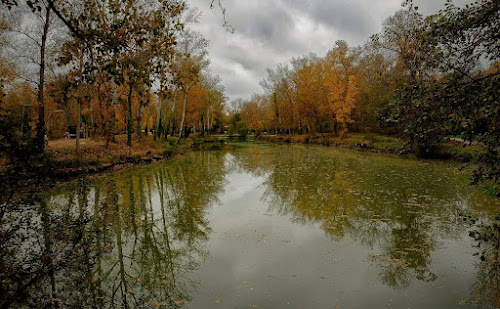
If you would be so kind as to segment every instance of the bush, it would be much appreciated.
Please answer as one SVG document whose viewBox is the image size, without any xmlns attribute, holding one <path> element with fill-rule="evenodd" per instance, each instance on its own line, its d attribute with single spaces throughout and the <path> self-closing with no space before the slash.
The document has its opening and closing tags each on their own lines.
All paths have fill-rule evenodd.
<svg viewBox="0 0 500 309">
<path fill-rule="evenodd" d="M 248 134 L 248 129 L 246 127 L 242 127 L 238 129 L 238 135 L 240 135 L 242 137 L 246 137 Z"/>
</svg>

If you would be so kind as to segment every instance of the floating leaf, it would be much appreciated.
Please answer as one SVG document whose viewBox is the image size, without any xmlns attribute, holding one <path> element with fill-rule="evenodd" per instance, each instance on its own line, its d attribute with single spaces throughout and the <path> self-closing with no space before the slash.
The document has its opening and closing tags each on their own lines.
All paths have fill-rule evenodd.
<svg viewBox="0 0 500 309">
<path fill-rule="evenodd" d="M 163 304 L 160 302 L 154 301 L 150 301 L 149 304 L 150 305 L 154 307 L 161 307 Z"/>
<path fill-rule="evenodd" d="M 188 300 L 182 299 L 171 298 L 172 302 L 176 305 L 179 306 L 185 303 Z"/>
</svg>

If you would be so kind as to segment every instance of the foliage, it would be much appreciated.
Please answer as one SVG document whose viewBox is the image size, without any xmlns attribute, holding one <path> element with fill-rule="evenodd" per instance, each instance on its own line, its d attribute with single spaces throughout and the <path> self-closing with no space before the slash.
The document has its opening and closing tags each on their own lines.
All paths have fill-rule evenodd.
<svg viewBox="0 0 500 309">
<path fill-rule="evenodd" d="M 3 46 L 16 49 L 27 48 L 32 53 L 33 65 L 37 72 L 31 72 L 17 54 L 7 54 L 8 60 L 1 59 L 1 79 L 0 96 L 4 98 L 1 139 L 5 150 L 19 148 L 13 140 L 19 140 L 18 135 L 23 137 L 22 144 L 30 147 L 37 153 L 43 153 L 47 138 L 53 139 L 62 138 L 71 127 L 76 127 L 76 149 L 79 154 L 79 137 L 106 137 L 106 145 L 115 140 L 116 135 L 127 132 L 127 144 L 131 148 L 134 132 L 138 139 L 143 133 L 154 130 L 156 137 L 194 131 L 203 134 L 208 134 L 223 126 L 222 110 L 225 99 L 219 78 L 211 76 L 207 69 L 206 52 L 209 43 L 199 33 L 188 30 L 183 26 L 188 23 L 196 22 L 199 14 L 194 10 L 189 10 L 183 0 L 109 1 L 86 0 L 82 1 L 8 1 L 1 1 L 0 40 Z M 11 62 L 20 62 L 20 73 L 13 78 L 8 78 Z M 37 22 L 28 28 L 20 21 L 30 19 L 37 15 Z M 28 150 L 23 147 L 23 151 L 9 152 L 15 157 Z M 195 93 L 202 94 L 190 99 L 192 85 Z M 176 104 L 176 98 L 183 99 L 184 105 Z M 36 94 L 36 103 L 31 101 L 32 93 Z M 188 123 L 182 123 L 187 113 Z M 22 41 L 22 46 L 14 46 Z"/>
</svg>

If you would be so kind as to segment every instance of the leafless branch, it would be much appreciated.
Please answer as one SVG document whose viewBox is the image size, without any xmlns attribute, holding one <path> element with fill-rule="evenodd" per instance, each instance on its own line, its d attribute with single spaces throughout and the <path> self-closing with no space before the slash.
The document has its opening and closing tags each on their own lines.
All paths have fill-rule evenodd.
<svg viewBox="0 0 500 309">
<path fill-rule="evenodd" d="M 32 41 L 39 47 L 41 47 L 41 45 L 39 41 L 34 38 L 30 35 L 23 31 L 19 30 L 6 30 L 9 32 L 21 34 L 23 35 Z"/>
<path fill-rule="evenodd" d="M 212 0 L 211 3 L 210 8 L 212 9 L 214 8 L 216 4 L 214 3 L 217 1 L 217 4 L 220 9 L 222 13 L 223 19 L 223 27 L 225 27 L 228 32 L 233 33 L 234 33 L 235 29 L 235 28 L 228 23 L 226 13 L 226 8 L 223 6 L 222 1 L 222 0 Z"/>
</svg>

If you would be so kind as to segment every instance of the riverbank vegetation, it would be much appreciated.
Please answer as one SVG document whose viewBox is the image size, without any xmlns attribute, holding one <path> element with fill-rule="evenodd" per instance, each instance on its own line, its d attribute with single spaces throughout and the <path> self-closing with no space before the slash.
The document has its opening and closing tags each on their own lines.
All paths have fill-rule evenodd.
<svg viewBox="0 0 500 309">
<path fill-rule="evenodd" d="M 500 199 L 493 199 L 479 189 L 468 187 L 467 176 L 458 172 L 453 164 L 442 162 L 424 162 L 322 147 L 293 147 L 270 144 L 244 144 L 237 147 L 228 144 L 217 151 L 195 151 L 166 164 L 156 164 L 60 184 L 50 189 L 43 183 L 26 188 L 22 187 L 5 203 L 4 225 L 0 225 L 2 295 L 0 305 L 4 307 L 98 307 L 114 308 L 122 306 L 179 308 L 183 304 L 196 308 L 218 308 L 221 304 L 253 302 L 251 295 L 273 295 L 271 305 L 278 299 L 290 301 L 289 290 L 299 282 L 306 287 L 323 287 L 328 280 L 338 280 L 327 275 L 341 268 L 349 278 L 364 278 L 355 282 L 360 285 L 341 287 L 346 291 L 361 289 L 369 282 L 372 287 L 398 296 L 403 290 L 418 300 L 423 293 L 441 305 L 445 296 L 451 309 L 459 299 L 478 305 L 498 304 L 498 238 L 485 242 L 483 237 L 496 231 L 478 228 L 470 242 L 464 241 L 471 227 L 462 214 L 471 214 L 478 218 L 494 218 L 500 205 Z M 223 271 L 229 259 L 243 271 L 264 255 L 270 258 L 263 266 L 259 263 L 244 279 Z M 220 289 L 239 285 L 243 279 L 257 288 L 241 289 L 215 298 L 204 290 L 225 281 Z M 454 286 L 458 274 L 463 290 L 433 294 L 437 282 L 445 286 Z M 332 299 L 332 289 L 319 290 L 326 308 Z M 256 253 L 239 260 L 241 247 L 250 246 Z M 277 277 L 288 289 L 273 290 Z M 305 243 L 294 235 L 315 235 Z M 294 305 L 308 305 L 299 294 Z M 271 285 L 261 290 L 253 282 Z M 470 248 L 476 240 L 482 243 L 478 248 Z M 330 248 L 341 244 L 345 246 L 333 252 Z M 424 290 L 410 288 L 418 283 Z M 241 300 L 242 290 L 250 296 Z M 483 254 L 484 263 L 476 263 Z M 471 258 L 472 253 L 478 253 L 477 259 Z M 268 265 L 276 265 L 271 272 Z"/>
<path fill-rule="evenodd" d="M 288 135 L 259 135 L 255 136 L 255 140 L 277 143 L 306 144 L 329 146 L 357 150 L 380 153 L 403 155 L 402 150 L 404 147 L 404 141 L 399 138 L 392 136 L 370 133 L 360 133 L 352 132 L 342 136 L 331 134 Z M 451 139 L 450 141 L 442 143 L 436 147 L 434 154 L 434 158 L 441 159 L 452 159 L 460 162 L 475 163 L 479 161 L 481 157 L 486 151 L 484 147 L 480 145 L 470 145 L 464 148 L 464 142 L 459 139 L 455 140 Z M 416 156 L 409 152 L 408 156 Z"/>
<path fill-rule="evenodd" d="M 229 306 L 256 308 L 284 304 L 300 307 L 312 306 L 308 295 L 314 296 L 313 307 L 331 307 L 334 297 L 344 306 L 362 306 L 357 292 L 370 287 L 363 301 L 377 307 L 426 307 L 466 305 L 499 306 L 500 282 L 500 198 L 500 155 L 500 1 L 480 0 L 460 9 L 449 3 L 436 15 L 424 17 L 411 1 L 405 1 L 403 8 L 385 21 L 382 32 L 372 36 L 364 46 L 354 47 L 340 40 L 324 56 L 308 55 L 268 70 L 262 84 L 264 92 L 229 106 L 221 79 L 210 72 L 207 40 L 189 27 L 200 15 L 182 0 L 0 0 L 0 248 L 0 308 L 23 307 L 59 308 L 66 307 L 154 307 L 179 308 L 186 303 L 193 308 Z M 467 173 L 461 173 L 454 162 L 414 160 L 321 147 L 248 144 L 210 147 L 219 151 L 197 151 L 171 162 L 92 177 L 85 175 L 168 158 L 228 137 L 250 137 L 260 142 L 314 144 L 430 158 L 452 158 L 474 163 L 473 181 L 485 187 L 470 188 Z M 233 30 L 226 21 L 223 0 L 205 0 L 209 4 L 221 6 L 224 29 Z M 484 262 L 478 265 L 470 256 L 474 254 Z"/>
<path fill-rule="evenodd" d="M 194 139 L 190 138 L 183 140 L 179 143 L 177 138 L 174 137 L 159 141 L 155 141 L 152 136 L 142 138 L 140 141 L 133 141 L 131 146 L 127 147 L 127 140 L 126 135 L 116 136 L 116 142 L 106 146 L 106 142 L 105 138 L 87 139 L 81 142 L 81 155 L 76 155 L 74 147 L 74 142 L 70 140 L 58 140 L 49 142 L 46 151 L 48 162 L 53 171 L 53 175 L 59 178 L 64 177 L 71 177 L 114 169 L 119 169 L 132 164 L 144 164 L 171 158 L 189 151 L 199 145 Z"/>
<path fill-rule="evenodd" d="M 309 55 L 293 59 L 290 64 L 279 65 L 274 69 L 268 69 L 268 76 L 261 83 L 265 93 L 254 95 L 251 100 L 235 102 L 235 118 L 240 127 L 258 134 L 263 132 L 282 135 L 284 140 L 311 140 L 318 134 L 331 134 L 342 137 L 354 132 L 392 136 L 403 141 L 402 151 L 429 158 L 442 157 L 442 150 L 450 146 L 450 139 L 467 144 L 481 145 L 485 150 L 478 159 L 480 166 L 475 173 L 474 182 L 492 182 L 498 191 L 500 176 L 500 39 L 500 18 L 498 1 L 478 1 L 463 8 L 456 7 L 450 2 L 436 15 L 424 17 L 411 1 L 405 1 L 403 8 L 384 22 L 382 33 L 374 34 L 364 46 L 352 47 L 344 41 L 340 41 L 324 56 Z"/>
<path fill-rule="evenodd" d="M 220 129 L 225 98 L 220 78 L 210 73 L 208 56 L 208 41 L 198 33 L 190 29 L 190 25 L 197 22 L 200 14 L 196 9 L 190 9 L 184 1 L 171 0 L 159 1 L 116 1 L 106 2 L 94 0 L 78 1 L 6 1 L 0 6 L 0 82 L 0 156 L 4 166 L 24 167 L 45 162 L 67 165 L 87 165 L 95 160 L 99 164 L 109 164 L 127 157 L 131 158 L 168 153 L 192 133 L 204 133 Z M 74 147 L 68 149 L 70 138 Z"/>
<path fill-rule="evenodd" d="M 381 33 L 375 34 L 362 46 L 353 47 L 340 40 L 323 56 L 309 55 L 292 59 L 290 64 L 270 69 L 261 84 L 265 91 L 247 100 L 236 99 L 228 109 L 221 79 L 209 72 L 208 41 L 188 26 L 198 21 L 199 11 L 191 9 L 181 0 L 148 1 L 106 2 L 95 0 L 57 2 L 42 0 L 17 2 L 2 0 L 0 19 L 0 67 L 1 92 L 0 113 L 0 153 L 5 164 L 24 165 L 47 160 L 46 141 L 74 136 L 74 162 L 81 162 L 86 149 L 80 139 L 92 138 L 88 144 L 104 142 L 105 148 L 117 148 L 131 154 L 135 143 L 149 143 L 149 135 L 161 145 L 168 139 L 180 141 L 190 135 L 203 136 L 213 133 L 244 136 L 252 132 L 268 140 L 300 141 L 334 145 L 350 145 L 386 152 L 403 152 L 429 158 L 457 157 L 478 163 L 474 176 L 474 183 L 486 183 L 498 192 L 500 176 L 500 111 L 499 101 L 500 78 L 499 1 L 477 1 L 460 9 L 449 2 L 438 14 L 425 17 L 411 1 L 405 1 L 403 8 L 385 21 Z M 120 135 L 126 135 L 126 148 L 115 140 Z M 472 150 L 457 151 L 458 144 Z"/>
</svg>

